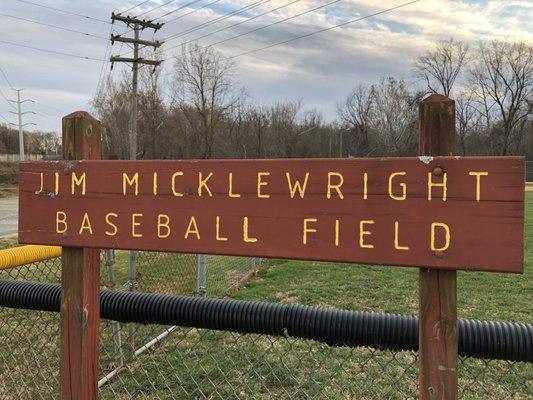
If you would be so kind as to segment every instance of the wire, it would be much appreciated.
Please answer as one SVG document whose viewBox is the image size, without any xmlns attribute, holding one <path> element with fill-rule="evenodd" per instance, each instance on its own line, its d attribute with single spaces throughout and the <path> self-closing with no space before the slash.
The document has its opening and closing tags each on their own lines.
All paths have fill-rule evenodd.
<svg viewBox="0 0 533 400">
<path fill-rule="evenodd" d="M 315 31 L 283 41 L 277 42 L 273 44 L 259 48 L 247 51 L 227 58 L 228 59 L 232 59 L 246 55 L 264 50 L 280 45 L 286 44 L 300 39 L 305 38 L 321 33 L 332 30 L 336 28 L 344 26 L 363 20 L 367 19 L 410 5 L 422 1 L 420 0 L 413 0 L 394 7 L 389 8 L 381 11 L 370 14 L 354 19 L 335 25 Z"/>
<path fill-rule="evenodd" d="M 12 85 L 7 76 L 7 75 L 1 66 L 0 67 L 0 71 L 8 85 L 11 89 L 14 89 L 13 85 Z"/>
<path fill-rule="evenodd" d="M 270 0 L 259 0 L 249 5 L 241 8 L 240 8 L 222 16 L 213 19 L 200 24 L 193 27 L 177 33 L 166 38 L 164 42 L 168 42 L 175 39 L 188 34 L 192 32 L 200 29 L 206 26 L 210 25 L 228 18 L 232 16 L 252 9 L 260 5 L 272 1 Z"/>
<path fill-rule="evenodd" d="M 11 107 L 15 110 L 16 108 L 11 102 L 4 94 L 1 90 L 0 92 L 0 95 L 4 98 L 7 103 Z"/>
<path fill-rule="evenodd" d="M 0 118 L 1 118 L 9 124 L 12 124 L 6 119 L 8 118 L 6 118 L 1 114 L 0 113 Z"/>
<path fill-rule="evenodd" d="M 170 0 L 162 4 L 151 9 L 136 15 L 137 18 L 141 16 L 149 13 L 155 10 L 163 7 L 167 5 L 176 1 L 177 0 Z"/>
<path fill-rule="evenodd" d="M 162 18 L 169 15 L 181 10 L 202 0 L 194 0 L 179 7 L 160 16 L 154 19 L 154 21 Z M 168 23 L 169 21 L 165 22 Z M 217 0 L 219 1 L 221 0 Z M 199 9 L 201 9 L 200 7 Z"/>
<path fill-rule="evenodd" d="M 34 101 L 35 104 L 39 105 L 63 114 L 65 113 L 64 111 L 60 109 L 55 107 L 48 104 L 42 103 L 39 101 Z"/>
<path fill-rule="evenodd" d="M 21 44 L 8 41 L 0 40 L 0 43 L 8 44 L 9 45 L 41 51 L 50 53 L 55 54 L 76 58 L 88 60 L 100 61 L 104 61 L 105 60 L 101 59 L 85 56 L 82 56 L 70 53 L 61 52 L 53 50 L 45 49 L 28 45 Z"/>
<path fill-rule="evenodd" d="M 191 11 L 168 21 L 166 23 L 174 21 L 183 17 L 190 14 L 200 10 L 208 6 L 218 2 L 222 0 L 215 0 L 197 9 Z M 181 8 L 187 7 L 187 6 L 197 2 L 200 0 L 194 0 L 180 7 Z M 133 50 L 130 50 L 123 54 L 125 55 L 129 54 L 133 52 Z M 261 0 L 257 2 L 259 3 L 261 1 L 272 1 L 270 0 Z M 219 19 L 223 17 L 217 17 L 219 18 L 215 18 L 215 19 Z M 209 21 L 213 23 L 218 21 Z M 152 21 L 159 19 L 157 18 Z M 251 6 L 246 6 L 249 7 Z M 245 8 L 247 7 L 242 7 Z M 235 10 L 238 11 L 240 10 Z"/>
<path fill-rule="evenodd" d="M 180 19 L 195 12 L 199 11 L 207 7 L 216 3 L 220 2 L 222 0 L 215 0 L 211 2 L 206 4 L 196 9 L 190 11 L 186 13 L 169 20 L 168 20 L 164 23 L 167 25 L 170 23 Z M 193 2 L 186 4 L 185 6 L 189 5 Z"/>
<path fill-rule="evenodd" d="M 52 10 L 54 11 L 63 13 L 76 16 L 83 18 L 88 19 L 107 24 L 111 24 L 110 22 L 102 19 L 90 16 L 85 15 L 70 11 L 54 7 L 41 4 L 37 3 L 27 0 L 13 0 L 15 1 L 32 5 Z"/>
<path fill-rule="evenodd" d="M 201 39 L 205 38 L 231 28 L 238 26 L 255 19 L 291 5 L 302 0 L 294 0 L 286 4 L 267 11 L 248 18 L 244 20 L 239 22 L 217 30 L 203 35 L 187 41 L 180 43 L 183 45 L 200 40 Z M 170 50 L 181 45 L 176 45 L 166 50 Z M 341 0 L 336 0 L 339 1 Z"/>
<path fill-rule="evenodd" d="M 29 19 L 17 16 L 0 13 L 0 16 L 6 17 L 14 19 L 20 20 L 31 23 L 49 27 L 66 31 L 81 34 L 87 36 L 105 40 L 109 40 L 108 38 L 101 36 L 72 29 L 60 26 L 42 22 Z"/>
<path fill-rule="evenodd" d="M 104 54 L 104 60 L 106 61 L 103 61 L 100 69 L 99 77 L 96 88 L 95 92 L 95 96 L 100 91 L 103 79 L 104 74 L 104 70 L 109 63 L 109 57 L 111 50 L 111 42 L 109 41 L 108 40 Z M 110 36 L 113 31 L 113 25 L 110 30 L 109 34 Z"/>
<path fill-rule="evenodd" d="M 202 47 L 211 47 L 223 43 L 227 42 L 232 40 L 273 26 L 301 16 L 315 11 L 326 7 L 341 1 L 342 0 L 334 0 L 330 2 L 300 13 L 291 16 L 274 22 L 251 30 L 216 42 L 210 44 L 206 46 L 199 46 Z M 167 49 L 165 51 L 172 50 L 180 45 L 174 46 Z M 185 44 L 191 42 L 190 41 L 182 43 Z M 197 40 L 198 38 L 194 39 Z"/>
<path fill-rule="evenodd" d="M 230 41 L 231 40 L 242 37 L 255 32 L 271 27 L 287 21 L 301 16 L 318 10 L 326 7 L 341 1 L 342 0 L 334 0 L 330 2 L 316 7 L 308 10 L 274 22 L 251 30 L 219 41 L 210 44 L 209 46 L 213 46 Z"/>
<path fill-rule="evenodd" d="M 121 13 L 125 13 L 144 4 L 152 0 L 145 0 L 141 2 L 140 3 L 130 7 L 130 8 L 127 9 L 121 12 Z"/>
</svg>

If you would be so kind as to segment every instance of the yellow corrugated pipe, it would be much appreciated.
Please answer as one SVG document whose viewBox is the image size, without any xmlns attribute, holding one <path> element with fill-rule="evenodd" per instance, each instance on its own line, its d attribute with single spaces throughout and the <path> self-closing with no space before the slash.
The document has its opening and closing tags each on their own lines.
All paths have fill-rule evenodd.
<svg viewBox="0 0 533 400">
<path fill-rule="evenodd" d="M 16 247 L 0 250 L 0 270 L 12 268 L 27 264 L 61 256 L 62 248 L 58 246 L 30 245 Z"/>
</svg>

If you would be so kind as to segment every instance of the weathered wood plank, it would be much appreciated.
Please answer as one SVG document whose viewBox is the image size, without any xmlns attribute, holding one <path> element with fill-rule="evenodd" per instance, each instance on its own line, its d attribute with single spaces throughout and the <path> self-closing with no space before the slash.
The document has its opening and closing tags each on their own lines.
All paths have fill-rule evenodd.
<svg viewBox="0 0 533 400">
<path fill-rule="evenodd" d="M 459 269 L 472 269 L 521 273 L 523 260 L 524 160 L 519 157 L 429 158 L 262 160 L 150 161 L 99 161 L 26 163 L 21 166 L 21 181 L 19 238 L 21 242 L 93 247 L 259 256 Z M 442 200 L 443 187 L 431 186 L 432 199 L 428 200 L 428 172 L 436 185 L 446 176 L 446 201 Z M 431 249 L 431 230 L 434 223 L 434 248 L 446 247 L 446 228 L 450 230 L 450 244 L 440 255 Z M 82 195 L 82 185 L 76 185 L 71 195 L 73 173 L 78 178 L 86 173 L 86 193 Z M 489 173 L 480 177 L 480 201 L 476 201 L 477 172 Z M 191 232 L 185 237 L 193 216 L 199 233 Z M 302 190 L 307 175 L 304 198 L 294 186 L 297 180 Z M 57 212 L 61 212 L 59 220 L 66 218 L 67 227 L 60 221 L 56 227 Z M 138 187 L 123 178 L 125 173 L 130 181 L 138 177 Z M 245 217 L 248 230 L 245 238 Z M 443 175 L 432 174 L 439 169 Z M 56 171 L 59 185 L 56 191 Z M 154 172 L 157 176 L 154 190 Z M 304 223 L 307 227 L 304 241 Z"/>
<path fill-rule="evenodd" d="M 457 326 L 457 271 L 445 271 L 421 268 L 419 274 L 419 399 L 424 400 L 454 400 L 458 398 L 457 373 L 458 339 Z M 452 155 L 456 141 L 455 124 L 455 105 L 453 100 L 441 95 L 432 95 L 420 103 L 419 118 L 420 122 L 419 143 L 419 154 L 425 156 L 437 156 Z M 457 209 L 458 216 L 470 223 L 470 217 Z M 486 226 L 485 229 L 492 229 L 501 233 L 500 226 L 496 225 L 491 227 Z M 442 171 L 435 169 L 433 176 L 442 176 Z M 494 211 L 498 216 L 504 210 Z M 435 256 L 442 256 L 441 252 L 436 251 Z M 473 251 L 482 251 L 481 247 Z M 492 252 L 487 248 L 485 252 Z M 466 247 L 468 243 L 462 243 Z"/>
<path fill-rule="evenodd" d="M 61 305 L 61 343 L 60 380 L 60 399 L 65 400 L 92 400 L 98 398 L 99 344 L 99 294 L 100 250 L 91 245 L 91 248 L 69 247 L 63 247 L 62 258 Z M 76 112 L 63 118 L 63 156 L 66 160 L 81 159 L 101 159 L 101 144 L 100 123 L 87 113 L 83 112 Z M 21 210 L 20 219 L 24 219 L 25 210 Z"/>
</svg>

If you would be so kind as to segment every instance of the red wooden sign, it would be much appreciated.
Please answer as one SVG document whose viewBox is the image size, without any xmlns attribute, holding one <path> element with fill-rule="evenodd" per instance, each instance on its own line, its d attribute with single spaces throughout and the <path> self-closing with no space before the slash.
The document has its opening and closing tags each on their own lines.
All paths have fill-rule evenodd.
<svg viewBox="0 0 533 400">
<path fill-rule="evenodd" d="M 510 272 L 523 272 L 524 160 L 519 157 L 421 157 L 416 158 L 356 159 L 153 161 L 70 161 L 21 163 L 20 174 L 19 242 L 69 246 L 226 254 L 454 269 L 465 269 Z"/>
</svg>

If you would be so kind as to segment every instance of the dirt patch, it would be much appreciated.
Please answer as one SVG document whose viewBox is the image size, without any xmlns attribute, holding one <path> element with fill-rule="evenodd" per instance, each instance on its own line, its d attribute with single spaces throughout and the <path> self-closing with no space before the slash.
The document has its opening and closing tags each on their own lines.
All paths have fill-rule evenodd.
<svg viewBox="0 0 533 400">
<path fill-rule="evenodd" d="M 17 163 L 0 163 L 0 197 L 8 197 L 16 195 L 18 191 L 19 167 Z"/>
<path fill-rule="evenodd" d="M 0 162 L 0 184 L 14 185 L 14 186 L 18 185 L 19 171 L 19 163 L 4 163 Z"/>
<path fill-rule="evenodd" d="M 3 249 L 15 247 L 19 246 L 16 236 L 8 236 L 6 237 L 0 237 L 0 249 Z"/>
</svg>

